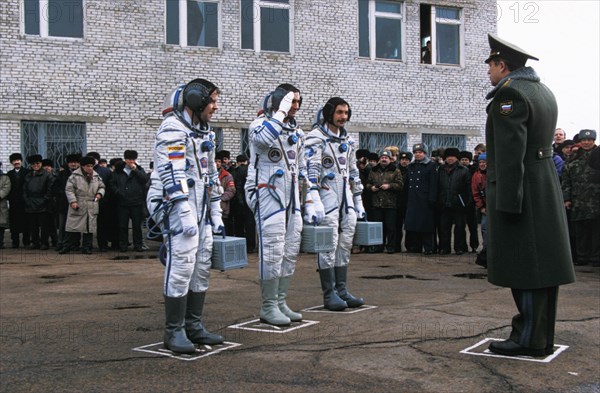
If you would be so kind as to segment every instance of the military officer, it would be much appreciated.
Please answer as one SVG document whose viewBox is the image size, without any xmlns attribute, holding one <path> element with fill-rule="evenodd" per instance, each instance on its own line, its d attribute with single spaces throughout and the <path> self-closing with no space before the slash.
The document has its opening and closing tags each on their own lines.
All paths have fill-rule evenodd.
<svg viewBox="0 0 600 393">
<path fill-rule="evenodd" d="M 488 73 L 493 89 L 486 98 L 492 100 L 487 108 L 486 138 L 487 150 L 488 272 L 489 283 L 511 289 L 519 313 L 512 320 L 512 330 L 508 340 L 491 342 L 489 349 L 493 352 L 510 356 L 544 356 L 553 353 L 558 286 L 574 282 L 574 277 L 565 214 L 559 182 L 552 158 L 552 143 L 557 117 L 557 105 L 553 93 L 542 83 L 533 68 L 524 66 L 528 59 L 539 60 L 512 44 L 490 34 L 488 38 L 492 53 L 485 62 L 489 65 Z"/>
</svg>

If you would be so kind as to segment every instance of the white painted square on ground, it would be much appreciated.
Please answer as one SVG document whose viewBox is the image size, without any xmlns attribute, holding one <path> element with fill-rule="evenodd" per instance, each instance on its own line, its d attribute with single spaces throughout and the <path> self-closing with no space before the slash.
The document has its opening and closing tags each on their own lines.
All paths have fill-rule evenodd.
<svg viewBox="0 0 600 393">
<path fill-rule="evenodd" d="M 196 345 L 196 353 L 190 354 L 177 354 L 169 350 L 164 348 L 163 341 L 158 343 L 150 344 L 149 345 L 133 348 L 133 351 L 145 352 L 169 357 L 180 360 L 189 361 L 197 360 L 201 358 L 216 354 L 223 351 L 237 347 L 242 345 L 242 344 L 230 342 L 224 342 L 223 344 L 215 345 Z"/>
<path fill-rule="evenodd" d="M 299 322 L 292 322 L 290 326 L 281 327 L 275 326 L 265 323 L 260 322 L 260 319 L 255 319 L 250 321 L 228 326 L 228 328 L 247 330 L 262 332 L 282 334 L 286 333 L 313 325 L 319 323 L 319 321 L 303 320 Z"/>
<path fill-rule="evenodd" d="M 345 310 L 341 311 L 333 311 L 325 309 L 323 305 L 318 305 L 320 306 L 316 306 L 303 309 L 302 312 L 319 312 L 324 313 L 347 314 L 351 314 L 376 308 L 379 306 L 364 305 L 360 307 L 356 308 L 346 308 Z"/>
<path fill-rule="evenodd" d="M 459 352 L 470 355 L 494 357 L 535 362 L 548 363 L 551 361 L 568 348 L 568 346 L 562 345 L 554 345 L 554 353 L 543 358 L 541 357 L 519 356 L 509 356 L 493 353 L 488 348 L 488 342 L 493 341 L 503 341 L 503 339 L 493 338 L 487 338 Z"/>
</svg>

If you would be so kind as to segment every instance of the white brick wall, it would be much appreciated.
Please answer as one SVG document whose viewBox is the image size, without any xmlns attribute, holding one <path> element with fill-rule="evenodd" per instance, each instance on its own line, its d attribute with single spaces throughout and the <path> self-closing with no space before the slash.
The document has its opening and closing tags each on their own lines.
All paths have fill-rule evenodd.
<svg viewBox="0 0 600 393">
<path fill-rule="evenodd" d="M 164 42 L 164 0 L 86 0 L 85 38 L 79 41 L 21 35 L 20 12 L 23 0 L 2 0 L 0 6 L 0 159 L 5 162 L 11 152 L 20 151 L 20 119 L 42 119 L 87 121 L 87 150 L 99 151 L 106 158 L 120 156 L 125 149 L 137 149 L 142 163 L 146 167 L 151 155 L 153 135 L 160 118 L 159 110 L 164 96 L 177 84 L 199 77 L 210 79 L 221 88 L 220 109 L 214 119 L 215 124 L 224 128 L 225 147 L 236 156 L 240 147 L 239 129 L 251 122 L 264 95 L 279 83 L 291 82 L 302 90 L 304 99 L 298 120 L 307 131 L 317 109 L 332 95 L 341 95 L 351 103 L 353 111 L 351 131 L 407 132 L 409 146 L 420 141 L 421 133 L 454 133 L 468 135 L 467 149 L 481 142 L 485 119 L 485 95 L 489 88 L 484 60 L 488 52 L 487 33 L 496 31 L 496 2 L 489 0 L 427 1 L 464 8 L 465 67 L 441 67 L 420 65 L 419 24 L 419 2 L 406 1 L 405 62 L 373 61 L 358 58 L 358 10 L 356 1 L 294 0 L 294 55 L 240 51 L 240 0 L 222 0 L 222 49 L 166 46 Z"/>
</svg>

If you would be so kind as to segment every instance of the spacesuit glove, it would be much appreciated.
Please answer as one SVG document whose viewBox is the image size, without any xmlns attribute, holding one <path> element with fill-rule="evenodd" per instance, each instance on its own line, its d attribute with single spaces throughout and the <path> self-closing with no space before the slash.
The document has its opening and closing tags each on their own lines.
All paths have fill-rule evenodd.
<svg viewBox="0 0 600 393">
<path fill-rule="evenodd" d="M 212 230 L 213 234 L 223 234 L 225 228 L 224 223 L 222 219 L 222 213 L 219 209 L 219 211 L 214 211 L 214 209 L 211 213 Z"/>
<path fill-rule="evenodd" d="M 310 202 L 309 200 L 306 204 L 305 202 L 304 211 L 304 215 L 303 217 L 305 222 L 311 224 L 317 225 L 318 224 L 317 220 L 317 216 L 315 210 L 314 203 Z"/>
<path fill-rule="evenodd" d="M 353 199 L 355 212 L 356 212 L 357 218 L 359 220 L 366 220 L 366 213 L 363 204 L 361 195 L 355 195 Z"/>
<path fill-rule="evenodd" d="M 289 112 L 291 108 L 293 102 L 294 96 L 294 92 L 288 92 L 281 101 L 278 109 L 277 107 L 276 112 L 273 116 L 274 119 L 282 123 Z"/>
<path fill-rule="evenodd" d="M 319 192 L 315 189 L 316 190 L 310 190 L 309 195 L 312 200 L 315 213 L 317 222 L 317 224 L 319 224 L 324 220 L 325 216 L 325 211 L 324 206 L 320 198 Z"/>
<path fill-rule="evenodd" d="M 183 200 L 175 203 L 174 210 L 176 214 L 179 218 L 182 226 L 182 231 L 184 236 L 192 237 L 198 234 L 198 223 L 189 204 L 187 200 Z"/>
</svg>

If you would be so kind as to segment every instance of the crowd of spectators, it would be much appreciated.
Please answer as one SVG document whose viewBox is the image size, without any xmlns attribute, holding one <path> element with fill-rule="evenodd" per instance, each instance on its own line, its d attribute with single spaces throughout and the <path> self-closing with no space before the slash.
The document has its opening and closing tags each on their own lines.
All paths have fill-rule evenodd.
<svg viewBox="0 0 600 393">
<path fill-rule="evenodd" d="M 142 234 L 142 226 L 148 214 L 145 202 L 151 175 L 137 163 L 137 151 L 126 150 L 122 158 L 113 158 L 108 162 L 95 152 L 68 155 L 64 166 L 55 171 L 51 161 L 38 155 L 28 156 L 26 168 L 20 153 L 10 154 L 12 169 L 5 174 L 0 163 L 0 248 L 4 248 L 4 231 L 10 227 L 12 247 L 46 250 L 53 246 L 61 255 L 77 250 L 87 254 L 92 253 L 92 237 L 96 234 L 98 250 L 127 252 L 131 244 L 137 253 L 148 249 Z M 445 255 L 450 254 L 478 253 L 476 262 L 485 267 L 487 246 L 486 181 L 487 160 L 484 143 L 477 145 L 473 153 L 450 147 L 430 151 L 424 143 L 413 145 L 412 152 L 402 152 L 395 146 L 387 146 L 377 153 L 361 149 L 356 152 L 361 181 L 365 185 L 362 198 L 369 221 L 382 222 L 384 241 L 382 246 L 354 247 L 352 253 L 402 252 Z M 592 264 L 598 266 L 600 259 L 600 150 L 595 143 L 596 130 L 581 130 L 573 140 L 566 139 L 563 129 L 557 129 L 553 145 L 555 166 L 562 185 L 574 263 L 578 265 Z M 244 186 L 248 171 L 248 157 L 239 154 L 233 162 L 229 151 L 222 150 L 215 156 L 224 193 L 221 202 L 226 234 L 246 238 L 247 252 L 256 252 L 256 230 L 254 218 L 245 201 Z M 479 222 L 483 241 L 480 247 Z"/>
</svg>

